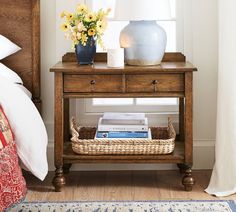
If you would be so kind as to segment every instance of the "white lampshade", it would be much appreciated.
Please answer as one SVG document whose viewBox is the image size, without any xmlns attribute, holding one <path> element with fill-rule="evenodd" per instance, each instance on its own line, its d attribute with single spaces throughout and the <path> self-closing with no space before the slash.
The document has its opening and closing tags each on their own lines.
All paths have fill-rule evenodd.
<svg viewBox="0 0 236 212">
<path fill-rule="evenodd" d="M 129 20 L 133 21 L 146 20 L 160 20 L 172 18 L 171 17 L 170 3 L 169 0 L 116 0 L 115 18 L 113 19 L 118 20 Z"/>
</svg>

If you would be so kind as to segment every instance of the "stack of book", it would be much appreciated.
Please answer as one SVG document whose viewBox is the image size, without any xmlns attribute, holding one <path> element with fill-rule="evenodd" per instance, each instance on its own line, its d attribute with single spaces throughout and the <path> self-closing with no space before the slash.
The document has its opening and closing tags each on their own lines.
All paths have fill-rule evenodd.
<svg viewBox="0 0 236 212">
<path fill-rule="evenodd" d="M 151 137 L 151 133 L 149 132 L 148 125 L 148 119 L 146 118 L 144 113 L 111 113 L 107 112 L 99 119 L 98 128 L 96 134 L 95 139 L 98 138 L 149 138 Z"/>
</svg>

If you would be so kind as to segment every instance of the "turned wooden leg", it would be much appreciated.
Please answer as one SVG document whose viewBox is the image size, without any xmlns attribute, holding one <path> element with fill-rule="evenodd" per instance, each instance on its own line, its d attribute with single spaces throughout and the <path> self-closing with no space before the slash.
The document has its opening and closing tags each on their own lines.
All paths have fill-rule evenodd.
<svg viewBox="0 0 236 212">
<path fill-rule="evenodd" d="M 63 172 L 64 174 L 68 174 L 72 165 L 71 163 L 67 164 L 64 164 L 63 167 Z"/>
<path fill-rule="evenodd" d="M 184 132 L 185 128 L 184 130 L 185 122 L 185 102 L 184 98 L 179 98 L 179 141 L 184 142 L 185 140 L 185 130 Z"/>
<path fill-rule="evenodd" d="M 194 184 L 194 180 L 192 176 L 192 170 L 191 170 L 193 159 L 193 110 L 193 87 L 192 83 L 193 79 L 193 74 L 189 72 L 186 72 L 185 75 L 185 107 L 184 114 L 185 112 L 184 125 L 184 157 L 185 155 L 184 164 L 186 164 L 187 168 L 185 171 L 184 176 L 182 180 L 182 184 L 184 185 L 186 191 L 191 191 Z"/>
<path fill-rule="evenodd" d="M 177 168 L 178 167 L 181 174 L 185 174 L 186 169 L 189 168 L 184 164 L 179 164 L 181 163 L 177 164 Z"/>
<path fill-rule="evenodd" d="M 52 183 L 55 188 L 55 192 L 60 192 L 62 188 L 65 184 L 65 179 L 63 171 L 63 154 L 64 142 L 68 137 L 68 115 L 66 115 L 69 109 L 69 100 L 63 98 L 63 74 L 61 73 L 56 73 L 54 78 L 55 82 L 55 91 L 54 112 L 55 116 L 54 123 L 54 161 L 56 169 L 55 172 L 55 176 L 53 179 Z"/>
<path fill-rule="evenodd" d="M 185 191 L 192 191 L 192 188 L 195 183 L 195 181 L 192 175 L 192 170 L 190 167 L 185 170 L 185 174 L 182 180 L 182 184 L 184 185 L 185 189 Z"/>
<path fill-rule="evenodd" d="M 63 168 L 57 168 L 55 171 L 55 175 L 53 179 L 52 183 L 55 188 L 56 193 L 57 192 L 60 192 L 62 188 L 65 184 L 66 182 L 65 183 L 65 178 L 63 172 Z"/>
</svg>

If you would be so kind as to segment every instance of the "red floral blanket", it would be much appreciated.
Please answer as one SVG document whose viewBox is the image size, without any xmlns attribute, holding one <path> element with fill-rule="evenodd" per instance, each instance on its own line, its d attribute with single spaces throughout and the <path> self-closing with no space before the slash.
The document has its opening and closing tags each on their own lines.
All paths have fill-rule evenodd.
<svg viewBox="0 0 236 212">
<path fill-rule="evenodd" d="M 10 125 L 4 112 L 0 105 L 0 212 L 14 204 L 19 202 L 25 197 L 27 189 L 26 190 L 26 185 L 24 177 L 22 176 L 22 172 L 20 167 L 18 163 L 18 157 L 14 140 L 14 137 Z"/>
</svg>

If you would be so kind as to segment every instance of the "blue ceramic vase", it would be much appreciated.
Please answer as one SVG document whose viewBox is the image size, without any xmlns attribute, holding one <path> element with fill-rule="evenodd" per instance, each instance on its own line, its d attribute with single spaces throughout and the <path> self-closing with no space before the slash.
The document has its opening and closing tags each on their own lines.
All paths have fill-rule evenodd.
<svg viewBox="0 0 236 212">
<path fill-rule="evenodd" d="M 94 59 L 96 52 L 96 42 L 94 38 L 95 37 L 88 37 L 88 39 L 86 45 L 84 46 L 81 44 L 80 43 L 75 46 L 75 51 L 78 62 L 81 65 L 89 65 L 94 63 Z"/>
</svg>

